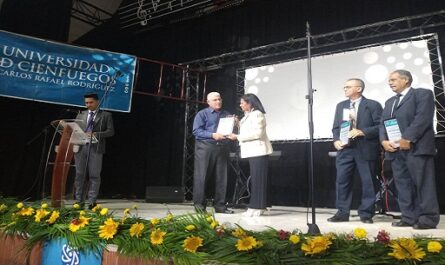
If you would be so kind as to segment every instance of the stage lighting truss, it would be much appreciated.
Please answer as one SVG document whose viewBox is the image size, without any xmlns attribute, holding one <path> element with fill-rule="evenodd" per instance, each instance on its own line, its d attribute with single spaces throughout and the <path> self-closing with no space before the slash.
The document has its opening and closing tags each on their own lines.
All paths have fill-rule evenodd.
<svg viewBox="0 0 445 265">
<path fill-rule="evenodd" d="M 71 12 L 71 16 L 76 19 L 95 27 L 97 27 L 109 20 L 114 15 L 97 6 L 87 2 L 84 0 L 73 0 L 73 6 Z"/>
<path fill-rule="evenodd" d="M 181 21 L 197 17 L 223 9 L 238 5 L 244 2 L 244 0 L 237 0 L 233 1 L 225 0 L 134 0 L 130 3 L 119 8 L 118 12 L 120 20 L 120 28 L 136 30 L 137 32 L 151 29 L 162 25 Z"/>
<path fill-rule="evenodd" d="M 312 56 L 326 55 L 397 42 L 415 41 L 420 39 L 427 40 L 432 69 L 437 115 L 437 135 L 445 134 L 445 103 L 444 86 L 445 82 L 439 47 L 439 41 L 437 36 L 434 32 L 445 25 L 445 9 L 436 12 L 401 18 L 350 28 L 325 34 L 313 35 L 311 39 Z M 257 66 L 278 63 L 306 58 L 307 50 L 307 40 L 305 36 L 301 38 L 292 38 L 286 41 L 240 51 L 227 53 L 215 56 L 182 63 L 179 65 L 188 65 L 192 69 L 203 71 L 209 71 L 231 65 L 237 65 L 237 88 L 236 93 L 240 96 L 244 94 L 244 79 L 245 69 Z M 273 141 L 277 143 L 305 142 L 307 140 L 287 140 L 285 141 Z M 314 142 L 320 142 L 331 141 L 331 139 L 315 139 Z"/>
</svg>

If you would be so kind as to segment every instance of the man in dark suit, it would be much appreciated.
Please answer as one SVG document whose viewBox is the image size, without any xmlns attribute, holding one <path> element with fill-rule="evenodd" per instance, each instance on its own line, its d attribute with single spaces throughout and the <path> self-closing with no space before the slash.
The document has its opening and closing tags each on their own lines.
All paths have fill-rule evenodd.
<svg viewBox="0 0 445 265">
<path fill-rule="evenodd" d="M 79 125 L 86 133 L 91 138 L 91 135 L 97 139 L 97 143 L 88 144 L 80 146 L 79 151 L 75 155 L 76 174 L 74 183 L 75 189 L 75 199 L 79 205 L 84 205 L 86 176 L 88 173 L 89 181 L 89 189 L 87 195 L 88 208 L 92 209 L 96 204 L 96 202 L 99 191 L 101 179 L 100 175 L 102 166 L 102 159 L 105 152 L 106 138 L 110 137 L 114 135 L 114 129 L 112 116 L 109 112 L 98 110 L 99 103 L 98 94 L 88 94 L 84 96 L 85 105 L 87 109 L 78 114 L 76 118 L 77 120 L 82 121 Z"/>
<path fill-rule="evenodd" d="M 337 104 L 335 115 L 333 129 L 332 128 L 334 145 L 337 150 L 336 165 L 337 174 L 336 183 L 336 201 L 337 213 L 328 219 L 329 222 L 340 222 L 349 221 L 349 217 L 352 198 L 353 177 L 356 169 L 357 169 L 361 179 L 362 189 L 362 194 L 361 203 L 358 209 L 360 220 L 364 223 L 373 223 L 375 196 L 374 180 L 376 176 L 376 163 L 379 157 L 380 149 L 378 137 L 379 131 L 379 126 L 382 110 L 381 105 L 376 101 L 365 98 L 362 94 L 365 87 L 364 82 L 360 79 L 356 78 L 352 78 L 346 81 L 344 89 L 345 95 L 348 99 Z M 350 129 L 348 135 L 348 144 L 340 140 L 340 133 L 343 123 L 350 121 Z"/>
<path fill-rule="evenodd" d="M 389 84 L 392 90 L 397 94 L 386 101 L 380 128 L 380 141 L 386 152 L 385 158 L 391 161 L 392 170 L 398 196 L 398 202 L 402 216 L 400 221 L 391 223 L 396 227 L 413 226 L 414 229 L 430 229 L 436 227 L 440 217 L 436 191 L 434 165 L 435 145 L 433 122 L 435 107 L 434 97 L 432 91 L 420 88 L 415 89 L 411 87 L 412 79 L 411 72 L 404 70 L 396 70 L 389 75 Z M 395 119 L 401 132 L 401 139 L 396 141 L 389 141 L 384 122 L 389 119 Z"/>
</svg>

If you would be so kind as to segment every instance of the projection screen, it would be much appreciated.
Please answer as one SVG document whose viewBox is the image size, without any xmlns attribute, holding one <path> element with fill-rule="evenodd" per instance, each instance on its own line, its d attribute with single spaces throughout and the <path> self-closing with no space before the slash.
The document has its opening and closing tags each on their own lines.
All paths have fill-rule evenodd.
<svg viewBox="0 0 445 265">
<path fill-rule="evenodd" d="M 312 58 L 312 77 L 313 87 L 316 91 L 314 95 L 313 113 L 314 123 L 314 139 L 332 138 L 332 126 L 336 104 L 345 99 L 343 88 L 345 81 L 349 78 L 359 78 L 365 81 L 366 87 L 364 91 L 364 96 L 378 101 L 383 105 L 386 100 L 394 94 L 387 84 L 388 75 L 392 71 L 398 69 L 409 70 L 413 76 L 413 88 L 420 87 L 433 90 L 433 81 L 429 54 L 426 40 L 418 40 L 391 44 Z M 303 140 L 309 138 L 308 120 L 307 91 L 307 59 L 245 69 L 245 93 L 254 93 L 260 98 L 266 110 L 267 128 L 268 136 L 272 141 L 293 140 Z"/>
</svg>

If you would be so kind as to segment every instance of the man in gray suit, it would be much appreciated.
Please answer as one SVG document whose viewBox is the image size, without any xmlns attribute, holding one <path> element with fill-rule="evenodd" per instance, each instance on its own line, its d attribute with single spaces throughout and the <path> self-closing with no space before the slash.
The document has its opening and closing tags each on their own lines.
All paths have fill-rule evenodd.
<svg viewBox="0 0 445 265">
<path fill-rule="evenodd" d="M 327 219 L 330 222 L 342 222 L 349 221 L 350 210 L 352 201 L 352 191 L 354 175 L 356 168 L 360 176 L 362 187 L 362 194 L 361 203 L 358 210 L 361 222 L 369 224 L 373 222 L 372 218 L 375 211 L 375 195 L 374 182 L 376 175 L 376 167 L 380 152 L 378 137 L 379 131 L 379 126 L 382 110 L 381 104 L 376 101 L 365 98 L 362 94 L 366 85 L 361 79 L 355 78 L 351 78 L 346 81 L 344 88 L 345 95 L 348 99 L 339 103 L 336 108 L 335 116 L 332 130 L 333 134 L 334 146 L 337 150 L 336 165 L 336 201 L 337 213 L 333 216 Z M 340 132 L 343 124 L 349 121 L 352 126 L 344 128 L 349 129 L 349 143 L 347 144 L 340 140 Z"/>
<path fill-rule="evenodd" d="M 436 191 L 434 165 L 435 145 L 433 122 L 435 107 L 434 94 L 429 90 L 421 88 L 411 88 L 412 78 L 411 72 L 404 70 L 396 70 L 389 75 L 389 84 L 392 90 L 397 94 L 386 101 L 380 128 L 380 141 L 386 152 L 385 158 L 391 161 L 392 170 L 398 196 L 398 202 L 402 216 L 400 221 L 392 223 L 392 226 L 399 227 L 411 226 L 415 229 L 431 229 L 436 227 L 440 217 Z M 396 120 L 401 133 L 401 139 L 397 141 L 389 141 L 384 122 L 393 118 L 392 123 Z"/>
<path fill-rule="evenodd" d="M 111 113 L 104 111 L 98 110 L 99 102 L 98 94 L 88 94 L 84 96 L 85 104 L 87 109 L 78 114 L 76 118 L 77 120 L 81 120 L 80 127 L 85 131 L 88 136 L 94 136 L 98 142 L 80 146 L 79 151 L 75 155 L 76 175 L 74 184 L 75 188 L 75 199 L 77 203 L 83 206 L 84 205 L 86 176 L 88 173 L 89 181 L 89 189 L 87 195 L 88 208 L 92 209 L 96 204 L 96 202 L 99 191 L 101 179 L 100 175 L 102 166 L 102 159 L 105 152 L 106 138 L 110 137 L 114 135 L 114 127 Z"/>
</svg>

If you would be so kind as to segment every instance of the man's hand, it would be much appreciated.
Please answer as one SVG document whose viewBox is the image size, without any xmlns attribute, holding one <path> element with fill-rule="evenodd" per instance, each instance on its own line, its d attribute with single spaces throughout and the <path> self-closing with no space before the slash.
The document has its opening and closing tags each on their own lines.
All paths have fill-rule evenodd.
<svg viewBox="0 0 445 265">
<path fill-rule="evenodd" d="M 402 138 L 399 142 L 400 146 L 400 150 L 410 150 L 411 148 L 411 142 L 408 140 Z"/>
<path fill-rule="evenodd" d="M 338 151 L 343 149 L 344 147 L 341 141 L 339 140 L 338 140 L 334 142 L 334 146 Z"/>
<path fill-rule="evenodd" d="M 362 130 L 357 129 L 353 129 L 351 130 L 350 130 L 348 134 L 348 138 L 356 139 L 354 138 L 358 137 L 365 136 L 365 135 Z"/>
<path fill-rule="evenodd" d="M 396 144 L 387 140 L 385 140 L 381 142 L 382 145 L 385 151 L 393 153 L 391 152 L 393 152 L 397 151 L 397 148 Z"/>
<path fill-rule="evenodd" d="M 228 136 L 226 137 L 229 139 L 235 141 L 233 140 L 237 140 L 237 135 L 232 133 L 233 134 L 231 134 Z"/>
<path fill-rule="evenodd" d="M 225 136 L 219 133 L 213 133 L 212 136 L 213 139 L 216 140 L 216 141 L 225 139 Z"/>
</svg>

